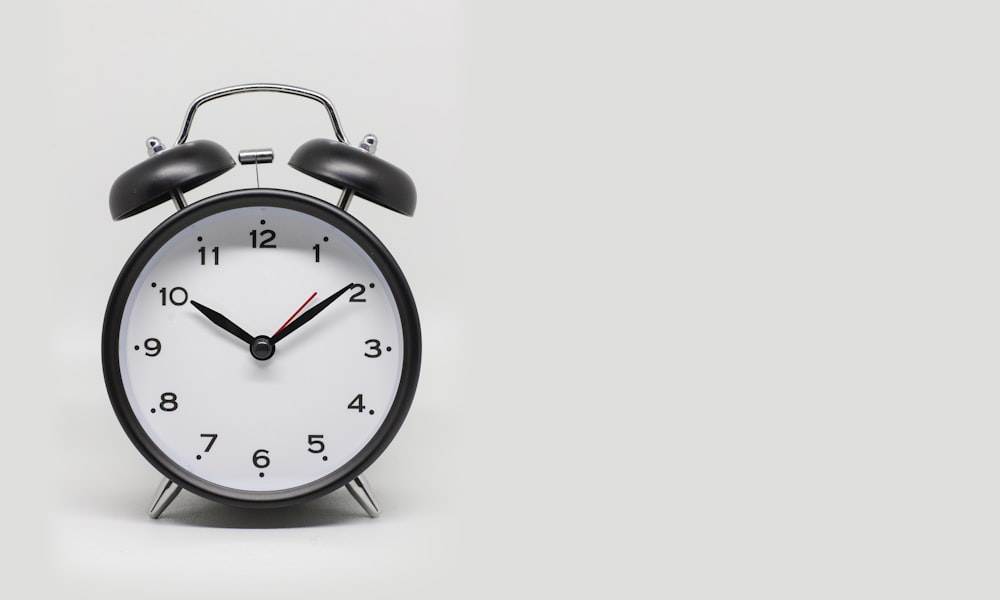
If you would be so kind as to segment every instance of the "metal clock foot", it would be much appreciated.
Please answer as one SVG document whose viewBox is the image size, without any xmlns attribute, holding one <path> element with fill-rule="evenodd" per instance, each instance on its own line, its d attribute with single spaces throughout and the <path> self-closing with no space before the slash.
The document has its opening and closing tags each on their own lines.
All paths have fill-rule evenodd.
<svg viewBox="0 0 1000 600">
<path fill-rule="evenodd" d="M 346 488 L 367 513 L 369 517 L 374 518 L 378 517 L 381 511 L 372 493 L 370 485 L 362 474 L 358 477 L 346 484 Z"/>
<path fill-rule="evenodd" d="M 152 503 L 148 511 L 148 515 L 156 520 L 176 497 L 181 489 L 178 485 L 165 477 L 158 486 Z"/>
</svg>

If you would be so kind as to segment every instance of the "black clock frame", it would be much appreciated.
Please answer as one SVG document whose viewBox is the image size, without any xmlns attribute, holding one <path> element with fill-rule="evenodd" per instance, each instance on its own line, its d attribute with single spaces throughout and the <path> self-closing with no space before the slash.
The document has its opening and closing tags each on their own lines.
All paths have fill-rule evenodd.
<svg viewBox="0 0 1000 600">
<path fill-rule="evenodd" d="M 115 413 L 128 437 L 143 456 L 161 473 L 182 488 L 214 501 L 242 507 L 276 507 L 292 505 L 314 499 L 338 489 L 362 474 L 385 450 L 401 426 L 409 410 L 417 386 L 421 357 L 421 339 L 418 315 L 412 293 L 397 263 L 379 239 L 356 218 L 332 204 L 298 192 L 276 189 L 253 188 L 224 192 L 193 204 L 169 217 L 143 240 L 126 262 L 113 287 L 105 315 L 102 338 L 102 361 L 106 386 Z M 209 216 L 231 209 L 264 206 L 292 209 L 319 218 L 345 233 L 367 253 L 384 276 L 398 307 L 404 340 L 404 350 L 400 383 L 388 415 L 379 429 L 362 450 L 337 470 L 313 482 L 297 487 L 273 491 L 245 491 L 219 485 L 192 474 L 170 459 L 148 436 L 133 413 L 122 381 L 118 342 L 125 305 L 138 276 L 147 263 L 164 244 L 189 225 Z"/>
</svg>

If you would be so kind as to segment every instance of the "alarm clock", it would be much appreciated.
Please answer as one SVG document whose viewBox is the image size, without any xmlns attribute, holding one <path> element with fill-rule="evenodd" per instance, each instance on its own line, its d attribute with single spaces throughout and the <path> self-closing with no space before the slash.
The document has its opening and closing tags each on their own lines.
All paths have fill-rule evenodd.
<svg viewBox="0 0 1000 600">
<path fill-rule="evenodd" d="M 157 519 L 182 489 L 217 502 L 244 507 L 279 507 L 304 502 L 345 487 L 372 518 L 381 511 L 364 473 L 392 441 L 408 413 L 417 385 L 422 350 L 417 308 L 403 272 L 382 241 L 347 210 L 354 196 L 411 217 L 417 204 L 414 183 L 405 172 L 374 155 L 378 139 L 368 134 L 357 148 L 348 143 L 331 100 L 311 90 L 279 84 L 249 84 L 211 91 L 189 105 L 176 145 L 167 149 L 156 137 L 146 140 L 149 157 L 120 176 L 110 188 L 111 218 L 121 220 L 171 200 L 177 209 L 142 241 L 127 260 L 111 291 L 103 324 L 102 363 L 110 403 L 125 433 L 144 458 L 163 475 L 147 514 Z M 234 168 L 237 162 L 220 144 L 207 140 L 187 141 L 197 108 L 212 100 L 249 92 L 285 93 L 314 100 L 326 108 L 335 136 L 307 141 L 290 156 L 289 166 L 341 190 L 336 203 L 291 190 L 255 188 L 227 191 L 189 204 L 184 194 Z M 274 151 L 265 148 L 238 152 L 239 163 L 255 166 L 273 161 Z"/>
</svg>

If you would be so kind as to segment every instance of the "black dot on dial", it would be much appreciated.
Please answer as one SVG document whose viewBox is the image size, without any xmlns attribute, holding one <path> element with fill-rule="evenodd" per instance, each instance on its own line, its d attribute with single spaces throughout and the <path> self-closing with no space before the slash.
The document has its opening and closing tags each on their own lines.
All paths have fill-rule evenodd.
<svg viewBox="0 0 1000 600">
<path fill-rule="evenodd" d="M 135 345 L 134 348 L 134 350 L 138 351 L 140 348 L 140 346 L 139 345 Z"/>
<path fill-rule="evenodd" d="M 203 237 L 202 236 L 198 236 L 197 240 L 198 242 L 202 242 L 203 241 Z"/>
<path fill-rule="evenodd" d="M 329 238 L 325 236 L 324 236 L 323 240 L 324 242 L 328 242 L 329 240 Z"/>
<path fill-rule="evenodd" d="M 157 409 L 153 408 L 149 411 L 152 413 L 156 413 L 156 410 Z"/>
<path fill-rule="evenodd" d="M 322 459 L 323 461 L 327 461 L 328 459 L 328 457 L 327 456 L 323 456 Z"/>
<path fill-rule="evenodd" d="M 202 458 L 203 457 L 199 454 L 200 455 L 196 455 L 196 460 L 201 460 Z"/>
<path fill-rule="evenodd" d="M 370 283 L 369 286 L 370 288 L 374 288 L 375 286 L 375 284 L 374 283 Z"/>
<path fill-rule="evenodd" d="M 386 349 L 387 353 L 388 352 L 392 350 L 390 346 L 387 346 Z"/>
<path fill-rule="evenodd" d="M 157 285 L 154 281 L 152 284 L 151 282 L 151 287 L 155 288 Z"/>
<path fill-rule="evenodd" d="M 260 222 L 261 225 L 265 225 L 266 223 L 266 222 L 263 218 Z M 263 477 L 263 473 L 261 473 L 262 478 Z"/>
<path fill-rule="evenodd" d="M 260 472 L 259 475 L 259 477 L 263 478 L 266 475 L 262 472 Z"/>
<path fill-rule="evenodd" d="M 372 415 L 374 415 L 375 411 L 372 409 L 373 410 L 369 410 L 369 414 Z"/>
</svg>

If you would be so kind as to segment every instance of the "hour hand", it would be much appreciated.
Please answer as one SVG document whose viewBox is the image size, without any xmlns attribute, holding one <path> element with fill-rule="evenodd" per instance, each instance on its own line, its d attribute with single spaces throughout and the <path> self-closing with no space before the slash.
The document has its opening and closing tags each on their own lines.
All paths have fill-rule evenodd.
<svg viewBox="0 0 1000 600">
<path fill-rule="evenodd" d="M 226 317 L 220 313 L 192 300 L 190 302 L 196 309 L 207 317 L 210 321 L 229 333 L 248 344 L 250 344 L 254 341 L 254 337 L 238 326 Z"/>
</svg>

